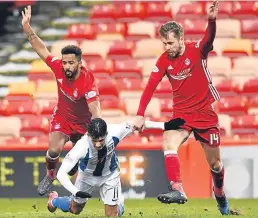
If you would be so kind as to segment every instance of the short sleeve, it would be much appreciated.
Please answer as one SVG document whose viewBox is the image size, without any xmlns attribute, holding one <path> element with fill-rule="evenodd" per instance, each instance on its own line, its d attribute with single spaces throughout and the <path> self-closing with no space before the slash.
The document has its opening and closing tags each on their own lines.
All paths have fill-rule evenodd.
<svg viewBox="0 0 258 218">
<path fill-rule="evenodd" d="M 58 58 L 51 55 L 49 55 L 46 59 L 46 63 L 51 69 L 56 76 L 57 71 L 58 73 L 60 69 L 61 59 Z"/>
</svg>

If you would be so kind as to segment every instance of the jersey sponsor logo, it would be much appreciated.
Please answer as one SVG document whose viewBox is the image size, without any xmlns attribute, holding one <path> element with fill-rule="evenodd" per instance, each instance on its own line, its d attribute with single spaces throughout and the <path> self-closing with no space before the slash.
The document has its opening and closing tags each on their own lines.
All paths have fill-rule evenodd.
<svg viewBox="0 0 258 218">
<path fill-rule="evenodd" d="M 156 66 L 155 66 L 152 71 L 152 72 L 157 73 L 155 72 L 159 72 L 159 68 Z"/>
<path fill-rule="evenodd" d="M 78 97 L 78 89 L 75 89 L 73 93 L 74 97 Z"/>
<path fill-rule="evenodd" d="M 91 91 L 85 94 L 86 99 L 89 99 L 94 97 L 98 94 L 94 91 Z"/>
<path fill-rule="evenodd" d="M 168 70 L 172 70 L 174 68 L 170 65 L 169 64 Z"/>
<path fill-rule="evenodd" d="M 54 129 L 60 129 L 61 127 L 60 123 L 56 123 L 54 127 Z"/>
<path fill-rule="evenodd" d="M 191 62 L 190 63 L 190 59 L 186 58 L 185 60 L 185 64 L 188 66 L 189 66 Z"/>
<path fill-rule="evenodd" d="M 167 74 L 170 76 L 170 77 L 176 80 L 179 80 L 186 79 L 186 78 L 191 76 L 192 75 L 191 72 L 191 68 L 188 68 L 180 72 L 176 75 Z"/>
<path fill-rule="evenodd" d="M 57 80 L 61 85 L 62 83 L 63 79 L 57 79 Z"/>
</svg>

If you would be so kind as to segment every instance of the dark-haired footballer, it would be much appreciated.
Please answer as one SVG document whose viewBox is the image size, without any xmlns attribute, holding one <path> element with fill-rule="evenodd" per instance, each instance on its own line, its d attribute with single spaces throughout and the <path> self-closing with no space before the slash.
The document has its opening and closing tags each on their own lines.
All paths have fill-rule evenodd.
<svg viewBox="0 0 258 218">
<path fill-rule="evenodd" d="M 91 121 L 88 126 L 88 131 L 76 144 L 65 157 L 57 174 L 57 178 L 62 185 L 73 195 L 69 197 L 58 197 L 58 193 L 54 191 L 49 194 L 48 205 L 48 210 L 53 213 L 58 208 L 64 212 L 69 212 L 75 214 L 80 214 L 84 207 L 87 201 L 91 196 L 92 192 L 95 188 L 99 189 L 100 196 L 105 206 L 105 216 L 113 216 L 111 217 L 121 216 L 124 212 L 124 203 L 121 191 L 121 187 L 119 165 L 115 150 L 121 140 L 122 140 L 133 132 L 132 122 L 129 121 L 121 124 L 107 124 L 102 118 L 96 118 Z M 145 129 L 152 128 L 167 130 L 175 129 L 184 124 L 184 120 L 178 118 L 165 123 L 161 122 L 145 121 Z M 78 175 L 74 184 L 69 180 L 68 173 L 75 165 L 79 160 L 79 166 Z"/>
<path fill-rule="evenodd" d="M 56 170 L 59 160 L 59 156 L 66 142 L 70 140 L 72 143 L 76 143 L 87 131 L 87 127 L 91 119 L 94 118 L 101 117 L 101 113 L 98 88 L 95 84 L 94 77 L 93 75 L 86 67 L 82 66 L 82 59 L 81 61 L 82 52 L 80 48 L 73 45 L 68 45 L 61 50 L 62 58 L 60 59 L 51 55 L 44 43 L 34 32 L 30 25 L 31 13 L 31 7 L 27 6 L 22 13 L 22 22 L 23 30 L 27 37 L 32 47 L 40 57 L 52 70 L 56 78 L 58 90 L 58 101 L 53 113 L 49 137 L 49 143 L 48 150 L 46 154 L 46 164 L 47 172 L 45 176 L 38 186 L 38 194 L 43 195 L 50 191 L 51 186 L 56 177 Z"/>
</svg>

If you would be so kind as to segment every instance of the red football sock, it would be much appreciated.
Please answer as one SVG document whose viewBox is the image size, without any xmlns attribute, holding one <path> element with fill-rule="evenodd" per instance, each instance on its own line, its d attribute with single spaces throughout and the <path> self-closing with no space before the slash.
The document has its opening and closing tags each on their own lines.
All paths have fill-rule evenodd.
<svg viewBox="0 0 258 218">
<path fill-rule="evenodd" d="M 211 173 L 214 186 L 214 194 L 218 197 L 220 197 L 224 195 L 224 165 L 220 170 L 216 171 L 211 170 Z"/>
<path fill-rule="evenodd" d="M 56 169 L 59 162 L 59 156 L 58 156 L 54 158 L 50 157 L 47 151 L 46 158 L 46 163 L 47 173 L 48 177 L 55 179 L 56 177 Z"/>
<path fill-rule="evenodd" d="M 167 177 L 170 183 L 181 183 L 180 165 L 180 161 L 177 153 L 175 152 L 171 152 L 167 151 L 166 153 L 165 151 L 165 156 L 164 158 L 165 162 L 165 166 Z"/>
</svg>

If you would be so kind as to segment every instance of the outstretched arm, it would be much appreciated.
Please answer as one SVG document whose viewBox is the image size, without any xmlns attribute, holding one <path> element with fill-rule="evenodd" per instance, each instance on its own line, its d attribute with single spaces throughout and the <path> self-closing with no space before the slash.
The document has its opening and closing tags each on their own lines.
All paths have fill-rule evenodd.
<svg viewBox="0 0 258 218">
<path fill-rule="evenodd" d="M 31 6 L 27 6 L 22 13 L 22 24 L 24 33 L 26 34 L 29 41 L 33 49 L 35 50 L 42 60 L 46 62 L 46 58 L 50 55 L 50 53 L 45 45 L 41 39 L 35 33 L 30 25 L 31 13 Z"/>
<path fill-rule="evenodd" d="M 218 12 L 218 0 L 214 0 L 212 4 L 209 8 L 208 13 L 208 25 L 205 34 L 204 38 L 202 39 L 200 43 L 200 47 L 201 53 L 203 58 L 206 59 L 208 54 L 213 48 L 213 43 L 215 38 L 216 32 L 216 19 Z"/>
<path fill-rule="evenodd" d="M 85 139 L 86 136 L 83 136 L 70 151 L 65 157 L 59 170 L 58 169 L 57 178 L 62 185 L 71 193 L 76 196 L 76 192 L 77 194 L 80 190 L 73 185 L 68 175 L 68 174 L 71 170 L 77 163 L 81 158 L 85 157 L 85 156 L 88 151 L 87 141 Z"/>
<path fill-rule="evenodd" d="M 175 118 L 177 119 L 173 119 L 167 122 L 159 122 L 149 121 L 145 121 L 145 128 L 148 129 L 161 129 L 166 131 L 169 130 L 173 130 L 177 129 L 181 126 L 185 124 L 185 121 L 184 120 L 180 118 Z"/>
</svg>

